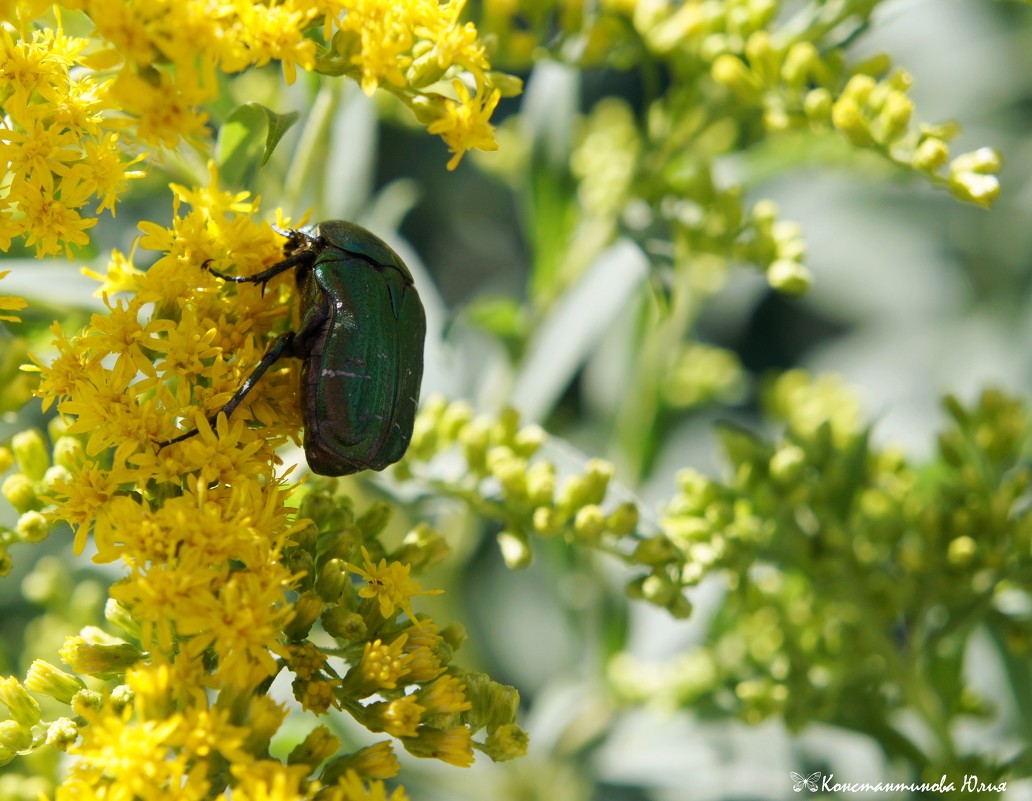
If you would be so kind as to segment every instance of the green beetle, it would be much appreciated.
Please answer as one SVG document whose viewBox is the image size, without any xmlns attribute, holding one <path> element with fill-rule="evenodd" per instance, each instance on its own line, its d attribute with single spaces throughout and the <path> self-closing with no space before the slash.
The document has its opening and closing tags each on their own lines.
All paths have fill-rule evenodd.
<svg viewBox="0 0 1032 801">
<path fill-rule="evenodd" d="M 255 369 L 222 410 L 230 416 L 269 367 L 284 355 L 302 359 L 300 390 L 306 459 L 312 471 L 325 476 L 343 476 L 367 469 L 381 470 L 403 457 L 411 438 L 423 371 L 423 352 L 426 328 L 425 314 L 410 272 L 397 254 L 379 238 L 358 225 L 334 220 L 288 233 L 282 261 L 251 277 L 228 276 L 204 267 L 227 281 L 264 284 L 282 272 L 293 268 L 300 293 L 300 324 L 297 331 L 286 332 L 275 339 Z M 185 440 L 198 432 L 191 431 L 159 445 L 163 446 Z"/>
</svg>

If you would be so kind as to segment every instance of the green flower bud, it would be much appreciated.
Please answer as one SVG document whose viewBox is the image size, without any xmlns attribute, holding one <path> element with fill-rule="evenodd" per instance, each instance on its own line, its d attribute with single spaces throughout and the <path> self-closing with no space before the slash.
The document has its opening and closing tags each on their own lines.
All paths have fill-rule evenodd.
<svg viewBox="0 0 1032 801">
<path fill-rule="evenodd" d="M 326 726 L 318 726 L 309 733 L 304 740 L 293 749 L 288 756 L 287 765 L 308 765 L 313 769 L 337 752 L 341 744 L 340 739 L 333 735 Z"/>
<path fill-rule="evenodd" d="M 77 693 L 86 689 L 86 685 L 79 677 L 61 670 L 55 666 L 43 660 L 34 660 L 27 672 L 25 682 L 25 688 L 30 691 L 51 697 L 64 704 L 70 704 Z"/>
<path fill-rule="evenodd" d="M 132 644 L 120 641 L 88 626 L 84 633 L 96 632 L 100 637 L 92 636 L 93 641 L 88 641 L 82 636 L 68 637 L 59 653 L 60 658 L 77 673 L 95 676 L 101 678 L 111 678 L 123 674 L 125 670 L 145 658 L 145 654 Z"/>
<path fill-rule="evenodd" d="M 18 536 L 25 543 L 38 543 L 46 539 L 50 532 L 51 528 L 49 523 L 44 515 L 37 511 L 28 511 L 20 516 L 15 529 Z"/>
<path fill-rule="evenodd" d="M 601 508 L 593 503 L 579 509 L 575 517 L 574 530 L 578 538 L 584 542 L 590 544 L 598 543 L 605 531 L 606 517 Z"/>
<path fill-rule="evenodd" d="M 40 481 L 50 464 L 50 458 L 43 436 L 38 430 L 32 429 L 14 435 L 12 439 L 12 450 L 18 463 L 20 472 L 24 474 L 33 481 Z"/>
<path fill-rule="evenodd" d="M 994 148 L 982 147 L 975 151 L 962 154 L 953 160 L 950 171 L 957 172 L 968 172 L 985 175 L 991 175 L 999 172 L 1002 166 L 1000 154 Z"/>
<path fill-rule="evenodd" d="M 0 721 L 0 753 L 11 751 L 17 752 L 26 750 L 32 745 L 32 735 L 31 728 L 26 727 L 14 720 Z"/>
<path fill-rule="evenodd" d="M 492 423 L 490 429 L 490 436 L 493 443 L 499 445 L 512 446 L 519 431 L 520 417 L 519 412 L 511 407 L 505 407 L 499 412 L 497 417 Z"/>
<path fill-rule="evenodd" d="M 776 202 L 768 199 L 764 199 L 755 203 L 750 210 L 750 214 L 757 227 L 764 228 L 772 226 L 777 220 L 779 213 L 779 208 Z"/>
<path fill-rule="evenodd" d="M 344 642 L 359 642 L 365 639 L 367 632 L 367 627 L 362 615 L 352 611 L 345 607 L 337 606 L 325 610 L 321 618 L 324 629 L 333 637 Z"/>
<path fill-rule="evenodd" d="M 745 51 L 752 72 L 762 85 L 770 85 L 776 83 L 780 67 L 780 54 L 774 50 L 771 44 L 769 34 L 764 30 L 757 30 L 750 35 L 746 42 Z"/>
<path fill-rule="evenodd" d="M 637 507 L 634 503 L 626 502 L 621 504 L 612 512 L 608 516 L 606 522 L 606 528 L 615 535 L 621 537 L 629 534 L 636 529 L 639 521 L 639 512 Z"/>
<path fill-rule="evenodd" d="M 33 482 L 23 473 L 15 473 L 7 477 L 0 489 L 0 492 L 16 511 L 21 514 L 33 510 L 37 510 L 42 507 L 42 503 L 37 496 Z"/>
<path fill-rule="evenodd" d="M 517 499 L 523 499 L 526 495 L 526 462 L 513 454 L 512 450 L 507 447 L 502 446 L 491 448 L 487 454 L 487 465 L 492 475 L 498 480 L 506 497 Z"/>
<path fill-rule="evenodd" d="M 389 741 L 384 741 L 359 750 L 354 753 L 341 756 L 329 761 L 320 774 L 320 781 L 325 786 L 332 786 L 351 769 L 364 779 L 389 779 L 400 773 L 400 765 Z"/>
<path fill-rule="evenodd" d="M 555 489 L 555 467 L 551 462 L 539 461 L 532 465 L 526 472 L 526 492 L 528 501 L 537 506 L 551 504 Z"/>
<path fill-rule="evenodd" d="M 97 711 L 103 706 L 103 696 L 95 691 L 84 689 L 76 694 L 73 698 L 71 704 L 72 711 L 77 715 L 81 716 L 87 712 L 92 711 Z"/>
<path fill-rule="evenodd" d="M 465 674 L 462 678 L 465 685 L 466 697 L 472 708 L 463 715 L 467 723 L 474 729 L 485 728 L 489 731 L 493 731 L 502 726 L 509 725 L 515 721 L 519 703 L 519 692 L 513 687 L 495 682 L 482 673 L 471 672 Z"/>
<path fill-rule="evenodd" d="M 835 128 L 845 135 L 853 144 L 859 147 L 868 147 L 874 144 L 875 140 L 870 131 L 868 123 L 861 111 L 861 107 L 855 99 L 847 95 L 843 95 L 834 104 L 832 108 L 832 122 Z"/>
<path fill-rule="evenodd" d="M 0 473 L 6 472 L 14 463 L 14 457 L 10 449 L 5 446 L 0 446 Z"/>
<path fill-rule="evenodd" d="M 0 703 L 6 706 L 12 718 L 23 726 L 30 728 L 39 723 L 42 716 L 38 702 L 30 695 L 28 690 L 14 677 L 0 678 Z"/>
<path fill-rule="evenodd" d="M 325 562 L 319 570 L 316 582 L 316 590 L 326 603 L 338 603 L 346 588 L 350 587 L 351 582 L 343 559 L 335 558 Z"/>
<path fill-rule="evenodd" d="M 923 140 L 915 150 L 911 160 L 912 166 L 919 170 L 930 173 L 934 172 L 946 164 L 949 158 L 949 149 L 947 144 L 941 139 L 934 137 L 930 137 Z"/>
<path fill-rule="evenodd" d="M 14 564 L 13 559 L 7 549 L 2 545 L 0 545 L 0 577 L 8 575 L 12 569 Z M 0 528 L 0 534 L 7 530 L 1 527 Z"/>
<path fill-rule="evenodd" d="M 555 535 L 562 531 L 563 525 L 563 518 L 555 508 L 548 506 L 540 506 L 533 511 L 532 522 L 535 531 L 538 535 L 546 537 Z"/>
<path fill-rule="evenodd" d="M 513 447 L 516 453 L 525 458 L 529 457 L 538 451 L 547 439 L 547 434 L 540 426 L 534 425 L 528 425 L 519 430 L 513 441 Z"/>
<path fill-rule="evenodd" d="M 417 57 L 406 72 L 408 83 L 414 88 L 423 88 L 441 80 L 445 72 L 436 54 L 432 52 Z"/>
<path fill-rule="evenodd" d="M 914 106 L 913 101 L 901 92 L 894 92 L 889 95 L 884 104 L 879 115 L 879 119 L 882 135 L 881 140 L 887 144 L 891 144 L 901 137 L 908 129 Z"/>
<path fill-rule="evenodd" d="M 453 442 L 460 436 L 462 429 L 472 421 L 475 415 L 473 407 L 465 401 L 454 401 L 443 409 L 438 427 L 441 438 L 446 442 Z"/>
<path fill-rule="evenodd" d="M 45 490 L 50 491 L 68 484 L 72 481 L 73 475 L 71 471 L 62 465 L 53 465 L 46 470 L 42 479 L 41 484 Z"/>
<path fill-rule="evenodd" d="M 525 568 L 531 563 L 533 554 L 526 536 L 522 532 L 510 530 L 503 530 L 498 534 L 497 539 L 501 554 L 507 567 L 514 569 Z"/>
<path fill-rule="evenodd" d="M 57 719 L 51 723 L 47 730 L 46 741 L 47 745 L 61 751 L 65 751 L 76 741 L 78 734 L 78 730 L 75 723 L 72 719 L 65 717 Z"/>
<path fill-rule="evenodd" d="M 489 733 L 483 747 L 484 752 L 495 762 L 500 762 L 525 756 L 529 741 L 528 733 L 516 724 L 512 723 L 498 727 Z"/>
<path fill-rule="evenodd" d="M 298 589 L 309 590 L 314 586 L 314 558 L 310 552 L 294 548 L 286 551 L 284 561 L 290 572 L 301 577 L 299 581 Z"/>
<path fill-rule="evenodd" d="M 799 447 L 790 443 L 781 448 L 770 458 L 770 472 L 773 479 L 783 486 L 790 485 L 798 481 L 806 461 L 805 452 Z"/>
<path fill-rule="evenodd" d="M 53 456 L 55 466 L 61 466 L 73 473 L 81 467 L 84 459 L 82 443 L 74 436 L 62 436 L 54 441 Z"/>
<path fill-rule="evenodd" d="M 117 626 L 134 638 L 139 639 L 141 635 L 141 627 L 138 621 L 134 619 L 129 610 L 120 602 L 112 598 L 108 598 L 105 604 L 104 614 L 106 619 L 113 624 Z"/>
<path fill-rule="evenodd" d="M 952 195 L 958 199 L 976 204 L 988 209 L 1000 194 L 1000 184 L 995 175 L 986 175 L 973 172 L 954 172 L 952 163 L 949 181 L 949 188 Z"/>
<path fill-rule="evenodd" d="M 377 536 L 383 531 L 390 519 L 392 512 L 391 506 L 385 502 L 378 502 L 371 505 L 361 517 L 356 521 L 356 525 L 365 540 L 369 540 Z"/>
<path fill-rule="evenodd" d="M 805 266 L 797 262 L 786 259 L 777 259 L 767 268 L 767 276 L 768 282 L 772 288 L 787 295 L 797 296 L 806 293 L 812 284 L 812 276 Z"/>
<path fill-rule="evenodd" d="M 309 591 L 302 593 L 293 606 L 294 616 L 284 628 L 284 632 L 290 640 L 300 640 L 306 637 L 314 624 L 324 610 L 325 603 L 321 597 L 314 592 Z"/>
<path fill-rule="evenodd" d="M 293 548 L 305 551 L 313 555 L 316 553 L 318 547 L 319 529 L 313 522 L 310 522 L 301 529 L 292 533 L 291 538 Z"/>
<path fill-rule="evenodd" d="M 794 88 L 800 88 L 805 85 L 816 65 L 820 64 L 820 56 L 815 46 L 810 42 L 798 42 L 790 47 L 785 57 L 781 70 L 781 76 L 785 83 Z"/>
<path fill-rule="evenodd" d="M 750 103 L 756 103 L 761 99 L 760 83 L 742 60 L 736 56 L 725 53 L 716 58 L 711 68 L 711 75 L 715 81 L 729 88 L 744 101 Z"/>
<path fill-rule="evenodd" d="M 847 97 L 859 106 L 863 107 L 869 103 L 872 94 L 879 85 L 874 78 L 868 75 L 858 74 L 850 78 L 843 91 L 843 97 Z"/>
<path fill-rule="evenodd" d="M 477 417 L 463 428 L 460 434 L 459 439 L 464 451 L 464 456 L 473 474 L 482 474 L 486 466 L 486 454 L 489 442 L 490 424 L 485 417 Z"/>
<path fill-rule="evenodd" d="M 631 558 L 635 563 L 652 566 L 665 564 L 676 559 L 678 555 L 677 549 L 669 538 L 661 535 L 656 535 L 643 540 L 638 543 Z"/>
<path fill-rule="evenodd" d="M 816 88 L 806 93 L 803 103 L 805 112 L 811 123 L 830 123 L 833 105 L 833 98 L 831 92 L 824 88 Z"/>
<path fill-rule="evenodd" d="M 114 711 L 121 713 L 124 708 L 132 703 L 134 699 L 134 691 L 127 685 L 123 684 L 115 687 L 109 695 L 108 702 Z"/>
<path fill-rule="evenodd" d="M 658 606 L 665 606 L 674 600 L 677 594 L 677 588 L 665 576 L 653 574 L 644 579 L 641 586 L 642 597 L 649 602 Z"/>
</svg>

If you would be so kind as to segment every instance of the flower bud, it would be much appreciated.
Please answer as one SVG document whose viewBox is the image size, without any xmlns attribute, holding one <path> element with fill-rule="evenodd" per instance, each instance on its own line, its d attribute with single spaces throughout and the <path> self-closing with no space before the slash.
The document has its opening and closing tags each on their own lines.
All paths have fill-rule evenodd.
<svg viewBox="0 0 1032 801">
<path fill-rule="evenodd" d="M 344 642 L 359 642 L 365 639 L 367 632 L 367 626 L 361 615 L 344 607 L 336 606 L 324 611 L 321 619 L 324 628 L 331 636 Z"/>
<path fill-rule="evenodd" d="M 144 658 L 144 654 L 134 645 L 108 637 L 106 641 L 89 642 L 81 636 L 68 637 L 59 653 L 60 658 L 77 673 L 107 678 L 119 675 Z"/>
<path fill-rule="evenodd" d="M 28 690 L 14 677 L 0 678 L 0 703 L 6 706 L 12 718 L 20 724 L 26 727 L 35 726 L 41 720 L 41 712 L 38 702 L 30 695 Z"/>
<path fill-rule="evenodd" d="M 77 693 L 86 689 L 86 685 L 79 677 L 61 670 L 55 666 L 43 660 L 36 659 L 30 666 L 26 674 L 25 685 L 26 689 L 36 693 L 51 697 L 64 704 L 70 704 Z"/>
<path fill-rule="evenodd" d="M 44 515 L 37 511 L 28 511 L 20 516 L 16 525 L 16 533 L 23 542 L 30 543 L 36 543 L 44 541 L 49 535 L 51 528 L 49 523 Z"/>
<path fill-rule="evenodd" d="M 521 531 L 504 530 L 498 534 L 497 539 L 500 551 L 506 566 L 512 569 L 526 568 L 531 562 L 533 554 L 526 537 Z"/>
<path fill-rule="evenodd" d="M 14 435 L 12 439 L 12 450 L 18 463 L 20 472 L 24 474 L 32 481 L 40 481 L 50 464 L 50 458 L 42 435 L 38 430 L 32 429 Z"/>
<path fill-rule="evenodd" d="M 327 727 L 321 725 L 309 732 L 305 739 L 292 750 L 287 758 L 287 765 L 307 765 L 313 769 L 337 752 L 341 744 L 340 739 L 332 734 Z"/>
<path fill-rule="evenodd" d="M 77 471 L 83 463 L 83 447 L 78 438 L 71 436 L 61 436 L 54 441 L 53 455 L 55 466 L 60 466 L 70 471 Z"/>
<path fill-rule="evenodd" d="M 322 613 L 325 605 L 323 599 L 314 592 L 308 591 L 301 594 L 293 606 L 294 616 L 284 628 L 284 632 L 290 640 L 300 640 L 307 636 L 314 623 Z"/>
<path fill-rule="evenodd" d="M 32 743 L 31 727 L 26 727 L 15 720 L 0 721 L 0 754 L 9 751 L 23 751 L 29 748 Z"/>
<path fill-rule="evenodd" d="M 495 762 L 500 762 L 525 756 L 527 750 L 529 739 L 527 732 L 514 723 L 510 723 L 498 727 L 489 733 L 483 747 L 484 752 Z"/>
<path fill-rule="evenodd" d="M 336 603 L 340 600 L 346 589 L 350 587 L 351 581 L 348 575 L 345 560 L 337 558 L 333 558 L 326 561 L 319 570 L 316 582 L 316 590 L 322 599 L 328 603 Z"/>
<path fill-rule="evenodd" d="M 951 173 L 949 179 L 949 188 L 952 195 L 961 200 L 974 203 L 988 209 L 1000 194 L 1000 184 L 995 175 L 986 175 L 973 172 L 954 172 L 951 164 Z"/>
<path fill-rule="evenodd" d="M 0 488 L 0 492 L 16 511 L 22 514 L 31 510 L 38 510 L 42 505 L 38 498 L 32 481 L 24 473 L 15 473 L 7 477 Z"/>
<path fill-rule="evenodd" d="M 46 741 L 47 745 L 61 751 L 65 751 L 76 741 L 78 734 L 78 729 L 75 723 L 72 719 L 65 717 L 57 719 L 51 723 L 47 730 Z"/>
<path fill-rule="evenodd" d="M 958 172 L 969 172 L 988 175 L 998 173 L 1002 166 L 1000 154 L 994 148 L 982 147 L 977 150 L 959 155 L 951 164 L 951 171 Z"/>
<path fill-rule="evenodd" d="M 625 536 L 634 531 L 638 524 L 639 520 L 639 514 L 637 506 L 629 501 L 621 504 L 609 514 L 606 522 L 606 526 L 615 536 Z"/>
<path fill-rule="evenodd" d="M 874 144 L 874 139 L 870 132 L 868 123 L 863 114 L 860 106 L 855 99 L 847 95 L 843 95 L 832 105 L 832 122 L 835 128 L 841 132 L 855 145 L 859 147 L 868 147 Z"/>
<path fill-rule="evenodd" d="M 934 172 L 947 163 L 949 156 L 949 149 L 947 144 L 942 140 L 936 137 L 928 137 L 922 141 L 915 150 L 910 162 L 914 168 L 926 172 Z"/>
<path fill-rule="evenodd" d="M 81 716 L 88 711 L 97 711 L 103 706 L 103 696 L 95 691 L 87 689 L 83 689 L 74 696 L 71 702 L 71 709 L 77 715 Z"/>
<path fill-rule="evenodd" d="M 431 757 L 459 767 L 469 767 L 474 762 L 471 731 L 466 726 L 458 726 L 447 729 L 439 729 L 428 726 L 419 726 L 417 737 L 403 737 L 402 742 L 407 751 L 415 756 L 424 758 Z"/>
<path fill-rule="evenodd" d="M 804 98 L 804 110 L 808 118 L 812 122 L 827 123 L 831 118 L 833 103 L 833 99 L 829 90 L 822 87 L 811 90 L 807 92 Z"/>
<path fill-rule="evenodd" d="M 798 296 L 808 291 L 812 283 L 812 276 L 805 266 L 795 261 L 784 259 L 777 259 L 768 267 L 767 274 L 768 282 L 772 288 L 787 295 Z"/>
<path fill-rule="evenodd" d="M 392 511 L 391 506 L 385 502 L 376 502 L 369 507 L 363 515 L 356 521 L 356 525 L 366 540 L 374 538 L 383 531 L 390 519 Z"/>
<path fill-rule="evenodd" d="M 744 101 L 751 103 L 759 102 L 761 95 L 759 82 L 741 59 L 728 53 L 724 53 L 716 58 L 711 68 L 711 74 L 714 80 L 730 89 Z"/>
<path fill-rule="evenodd" d="M 574 530 L 580 540 L 588 544 L 597 544 L 605 530 L 606 518 L 601 508 L 593 503 L 579 509 L 575 517 Z"/>
</svg>

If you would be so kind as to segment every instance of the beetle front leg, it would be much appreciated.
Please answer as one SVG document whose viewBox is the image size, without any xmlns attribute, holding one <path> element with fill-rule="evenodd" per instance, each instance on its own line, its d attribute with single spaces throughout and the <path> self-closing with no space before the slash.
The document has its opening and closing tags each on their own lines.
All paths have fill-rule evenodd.
<svg viewBox="0 0 1032 801">
<path fill-rule="evenodd" d="M 209 266 L 212 260 L 206 260 L 201 267 L 222 280 L 238 283 L 247 283 L 262 284 L 263 290 L 268 281 L 281 273 L 305 263 L 310 263 L 317 255 L 310 250 L 303 250 L 294 253 L 263 271 L 251 276 L 233 276 L 216 271 Z"/>
<path fill-rule="evenodd" d="M 209 423 L 213 428 L 217 420 L 219 412 L 225 412 L 227 419 L 272 365 L 283 356 L 294 356 L 294 350 L 295 332 L 287 332 L 278 336 L 272 343 L 260 361 L 241 386 L 221 410 L 207 419 Z M 157 442 L 159 448 L 178 443 L 190 438 L 199 433 L 197 428 L 171 439 Z"/>
</svg>

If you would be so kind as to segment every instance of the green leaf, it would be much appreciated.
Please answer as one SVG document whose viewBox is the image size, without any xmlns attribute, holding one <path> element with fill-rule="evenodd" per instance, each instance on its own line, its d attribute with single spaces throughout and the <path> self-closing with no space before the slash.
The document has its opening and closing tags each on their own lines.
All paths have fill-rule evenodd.
<svg viewBox="0 0 1032 801">
<path fill-rule="evenodd" d="M 230 186 L 246 186 L 253 182 L 259 169 L 266 165 L 277 145 L 287 131 L 301 116 L 296 112 L 279 114 L 257 102 L 248 102 L 235 108 L 219 131 L 216 152 L 216 157 L 222 179 Z"/>
</svg>

